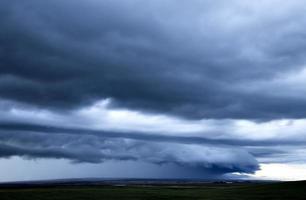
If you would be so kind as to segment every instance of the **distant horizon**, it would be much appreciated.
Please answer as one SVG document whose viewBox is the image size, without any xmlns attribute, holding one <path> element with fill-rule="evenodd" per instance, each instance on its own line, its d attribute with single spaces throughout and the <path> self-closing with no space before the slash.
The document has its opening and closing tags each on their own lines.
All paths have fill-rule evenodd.
<svg viewBox="0 0 306 200">
<path fill-rule="evenodd" d="M 293 182 L 291 181 L 274 180 L 254 179 L 208 179 L 186 178 L 127 178 L 129 177 L 123 178 L 91 177 L 86 177 L 82 178 L 73 178 L 51 179 L 29 180 L 12 181 L 4 182 L 0 181 L 0 188 L 2 186 L 1 185 L 12 184 L 38 184 L 53 183 L 55 184 L 68 182 L 66 183 L 83 182 L 86 184 L 86 182 L 99 182 L 104 183 L 102 182 L 108 183 L 120 181 L 126 181 L 127 183 L 132 182 L 138 181 L 142 182 L 143 181 L 155 182 L 157 183 L 161 181 L 167 183 L 167 182 L 171 183 L 174 181 L 192 182 L 197 183 L 208 183 L 229 182 Z M 306 181 L 306 180 L 297 180 L 300 181 Z M 292 181 L 295 182 L 297 181 Z"/>
</svg>

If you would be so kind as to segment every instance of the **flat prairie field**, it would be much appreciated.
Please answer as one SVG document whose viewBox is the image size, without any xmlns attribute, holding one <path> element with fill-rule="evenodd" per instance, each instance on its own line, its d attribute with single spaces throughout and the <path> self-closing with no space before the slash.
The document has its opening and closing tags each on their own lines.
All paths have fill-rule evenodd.
<svg viewBox="0 0 306 200">
<path fill-rule="evenodd" d="M 193 186 L 191 185 L 172 185 L 158 186 L 142 185 L 120 186 L 63 186 L 23 188 L 4 188 L 0 189 L 0 200 L 88 200 L 160 200 L 194 200 L 198 199 L 207 200 L 287 200 L 306 200 L 306 182 L 302 181 L 298 182 L 263 183 L 249 184 L 206 184 Z"/>
</svg>

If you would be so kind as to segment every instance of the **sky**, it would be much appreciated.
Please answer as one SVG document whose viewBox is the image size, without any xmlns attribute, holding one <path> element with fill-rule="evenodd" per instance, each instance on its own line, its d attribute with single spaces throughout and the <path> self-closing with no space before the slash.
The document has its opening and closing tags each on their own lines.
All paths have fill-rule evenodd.
<svg viewBox="0 0 306 200">
<path fill-rule="evenodd" d="M 306 180 L 306 1 L 302 0 L 261 0 L 255 1 L 233 0 L 123 0 L 52 0 L 47 1 L 33 0 L 22 1 L 12 0 L 0 0 L 0 181 L 12 181 L 94 177 L 117 178 L 159 178 L 240 179 Z"/>
</svg>

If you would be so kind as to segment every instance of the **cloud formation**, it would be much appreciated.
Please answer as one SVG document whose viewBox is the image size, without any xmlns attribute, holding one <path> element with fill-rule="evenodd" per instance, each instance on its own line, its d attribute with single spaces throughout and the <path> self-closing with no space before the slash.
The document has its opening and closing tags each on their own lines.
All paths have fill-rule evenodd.
<svg viewBox="0 0 306 200">
<path fill-rule="evenodd" d="M 71 109 L 84 106 L 103 98 L 112 98 L 114 106 L 178 115 L 182 117 L 203 118 L 271 119 L 288 118 L 304 118 L 305 97 L 301 92 L 303 88 L 292 93 L 295 86 L 287 82 L 272 81 L 289 73 L 298 75 L 305 68 L 305 39 L 302 28 L 305 24 L 302 2 L 298 1 L 282 4 L 282 8 L 274 12 L 270 11 L 280 1 L 264 2 L 254 4 L 236 0 L 216 3 L 208 1 L 195 1 L 187 3 L 152 1 L 148 3 L 132 0 L 122 2 L 116 1 L 52 1 L 42 3 L 35 0 L 31 0 L 22 3 L 14 1 L 1 1 L 1 30 L 0 36 L 2 57 L 1 62 L 0 92 L 2 98 L 25 102 L 33 105 L 55 109 Z"/>
<path fill-rule="evenodd" d="M 3 103 L 0 112 L 4 117 L 0 120 L 1 146 L 0 157 L 20 156 L 26 158 L 47 158 L 68 159 L 78 163 L 100 163 L 113 160 L 118 161 L 137 161 L 161 165 L 172 164 L 183 167 L 187 170 L 196 170 L 199 175 L 208 173 L 217 175 L 236 172 L 243 173 L 253 173 L 259 169 L 259 163 L 276 163 L 301 161 L 305 152 L 305 143 L 302 138 L 306 137 L 304 130 L 306 125 L 305 120 L 285 120 L 266 122 L 254 122 L 243 120 L 185 120 L 163 115 L 151 115 L 129 110 L 113 109 L 108 107 L 109 100 L 105 100 L 96 104 L 68 113 L 57 112 L 35 109 L 20 105 L 8 110 Z"/>
<path fill-rule="evenodd" d="M 127 160 L 147 162 L 157 164 L 174 164 L 189 168 L 202 169 L 204 172 L 208 170 L 212 171 L 216 171 L 220 173 L 235 172 L 242 172 L 251 173 L 258 168 L 258 163 L 249 153 L 243 150 L 223 147 L 205 146 L 196 145 L 159 142 L 138 141 L 129 139 L 115 138 L 106 138 L 94 136 L 56 134 L 55 136 L 48 135 L 40 133 L 28 133 L 25 135 L 20 135 L 20 133 L 12 133 L 6 134 L 1 131 L 0 157 L 21 156 L 27 158 L 62 158 L 69 159 L 75 162 L 83 162 L 98 163 L 110 160 L 118 160 L 123 161 Z"/>
<path fill-rule="evenodd" d="M 158 164 L 171 164 L 199 172 L 217 174 L 234 173 L 255 173 L 260 164 L 305 162 L 306 94 L 306 71 L 305 2 L 297 0 L 286 2 L 280 0 L 249 2 L 239 0 L 221 1 L 178 1 L 102 0 L 49 1 L 29 0 L 25 1 L 1 0 L 0 8 L 0 158 L 19 156 L 29 158 L 62 158 L 78 162 L 100 163 L 111 160 L 144 162 Z"/>
</svg>

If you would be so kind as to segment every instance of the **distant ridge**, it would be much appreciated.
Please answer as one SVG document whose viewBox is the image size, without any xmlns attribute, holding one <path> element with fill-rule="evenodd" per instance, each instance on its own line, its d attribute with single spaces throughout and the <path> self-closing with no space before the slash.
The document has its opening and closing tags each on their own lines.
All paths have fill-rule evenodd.
<svg viewBox="0 0 306 200">
<path fill-rule="evenodd" d="M 222 180 L 200 179 L 158 179 L 124 178 L 72 178 L 70 179 L 64 179 L 42 180 L 21 181 L 9 182 L 4 182 L 0 183 L 0 188 L 22 188 L 43 187 L 47 187 L 70 186 L 119 186 L 140 185 L 195 185 L 218 184 L 242 184 L 240 183 L 246 184 L 267 183 L 278 182 L 280 181 L 264 180 Z"/>
</svg>

